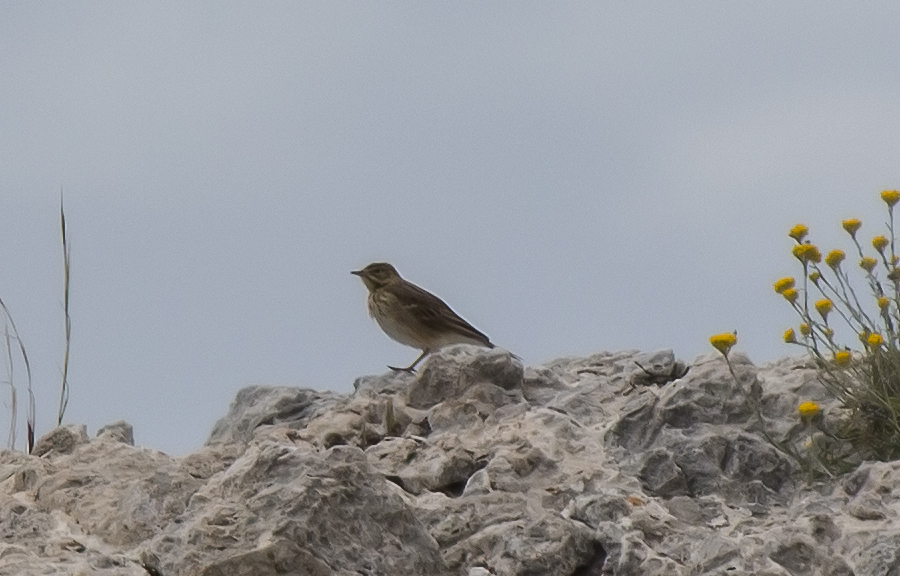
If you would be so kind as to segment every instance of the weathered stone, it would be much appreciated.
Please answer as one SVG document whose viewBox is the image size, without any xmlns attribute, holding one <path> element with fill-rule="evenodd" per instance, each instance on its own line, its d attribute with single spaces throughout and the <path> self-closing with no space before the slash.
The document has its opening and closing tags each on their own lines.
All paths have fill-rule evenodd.
<svg viewBox="0 0 900 576">
<path fill-rule="evenodd" d="M 301 548 L 292 542 L 283 541 L 230 557 L 207 565 L 199 571 L 199 576 L 276 576 L 286 574 L 296 574 L 306 576 L 330 576 L 334 573 L 327 564 L 315 557 L 312 552 Z"/>
<path fill-rule="evenodd" d="M 641 355 L 635 362 L 637 369 L 631 373 L 630 380 L 631 386 L 641 386 L 654 385 L 661 386 L 685 376 L 690 368 L 683 362 L 676 359 L 673 349 L 667 349 Z"/>
<path fill-rule="evenodd" d="M 364 376 L 356 379 L 353 383 L 354 395 L 371 398 L 381 395 L 387 395 L 392 396 L 404 393 L 409 383 L 415 379 L 415 376 L 409 373 L 400 371 L 390 371 L 381 375 L 369 376 Z"/>
<path fill-rule="evenodd" d="M 121 420 L 104 426 L 99 429 L 96 435 L 98 439 L 105 439 L 125 443 L 130 445 L 134 445 L 133 428 L 130 424 Z"/>
<path fill-rule="evenodd" d="M 335 398 L 335 394 L 295 388 L 251 386 L 241 390 L 231 404 L 228 414 L 216 423 L 208 439 L 206 444 L 238 442 L 247 442 L 251 440 L 258 427 L 266 425 L 288 424 L 302 426 L 313 416 L 317 410 L 322 411 L 327 403 L 321 400 Z"/>
<path fill-rule="evenodd" d="M 202 486 L 202 482 L 179 470 L 176 460 L 159 452 L 120 443 L 96 441 L 80 446 L 70 454 L 57 457 L 53 462 L 57 472 L 39 479 L 35 487 L 34 500 L 37 509 L 44 512 L 59 511 L 71 516 L 86 532 L 97 535 L 113 546 L 132 546 L 153 536 L 173 518 L 184 511 L 192 494 Z M 117 503 L 113 509 L 109 508 L 111 502 Z"/>
<path fill-rule="evenodd" d="M 170 526 L 150 542 L 150 548 L 160 560 L 160 571 L 164 574 L 192 574 L 208 568 L 210 574 L 227 573 L 231 569 L 248 570 L 254 566 L 277 573 L 291 566 L 302 566 L 321 573 L 350 574 L 360 572 L 378 574 L 442 574 L 446 573 L 436 543 L 423 528 L 408 505 L 389 488 L 389 483 L 370 467 L 364 453 L 357 448 L 340 446 L 322 452 L 296 449 L 290 446 L 271 444 L 251 447 L 223 473 L 215 477 L 193 497 L 186 515 L 191 520 Z"/>
<path fill-rule="evenodd" d="M 351 396 L 302 389 L 251 387 L 240 392 L 203 447 L 179 459 L 132 445 L 130 425 L 121 421 L 102 428 L 91 442 L 81 426 L 59 427 L 40 440 L 34 456 L 0 450 L 0 575 L 77 574 L 85 576 L 225 576 L 425 574 L 439 576 L 537 575 L 564 576 L 889 576 L 900 566 L 900 462 L 867 462 L 843 477 L 811 480 L 802 467 L 764 437 L 793 440 L 798 451 L 810 431 L 797 418 L 797 404 L 811 398 L 822 406 L 826 425 L 843 410 L 819 384 L 813 365 L 804 359 L 784 359 L 756 368 L 740 352 L 730 352 L 737 383 L 718 353 L 696 358 L 688 375 L 671 380 L 678 363 L 670 350 L 646 355 L 634 350 L 556 359 L 528 369 L 506 352 L 459 345 L 432 355 L 416 375 L 391 372 L 357 379 Z M 647 386 L 632 386 L 638 361 L 660 377 Z"/>
<path fill-rule="evenodd" d="M 63 454 L 71 453 L 78 446 L 87 443 L 89 440 L 87 433 L 86 426 L 82 425 L 68 424 L 57 427 L 36 441 L 31 452 L 32 455 L 40 457 L 50 453 Z"/>
<path fill-rule="evenodd" d="M 458 345 L 449 347 L 431 355 L 421 370 L 419 376 L 408 385 L 407 402 L 411 406 L 417 408 L 427 408 L 445 400 L 459 397 L 471 386 L 480 383 L 487 382 L 506 390 L 521 389 L 524 375 L 524 368 L 521 362 L 508 352 L 498 348 L 490 350 L 468 345 Z"/>
<path fill-rule="evenodd" d="M 645 488 L 650 494 L 664 498 L 687 494 L 688 489 L 687 482 L 681 470 L 677 465 L 672 455 L 667 452 L 658 451 L 648 455 L 641 470 L 640 476 Z"/>
</svg>

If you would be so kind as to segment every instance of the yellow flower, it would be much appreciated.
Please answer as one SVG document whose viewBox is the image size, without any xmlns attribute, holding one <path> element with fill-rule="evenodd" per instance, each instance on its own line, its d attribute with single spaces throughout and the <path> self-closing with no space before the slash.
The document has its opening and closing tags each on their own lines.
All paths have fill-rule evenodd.
<svg viewBox="0 0 900 576">
<path fill-rule="evenodd" d="M 892 280 L 892 281 L 896 282 L 900 281 L 900 270 L 897 266 L 893 266 L 887 275 L 888 279 Z"/>
<path fill-rule="evenodd" d="M 780 279 L 774 283 L 773 287 L 776 293 L 782 294 L 785 290 L 793 288 L 795 286 L 795 282 L 794 278 L 790 277 L 785 277 Z"/>
<path fill-rule="evenodd" d="M 851 353 L 845 350 L 834 352 L 834 361 L 836 365 L 841 367 L 849 365 L 851 358 Z"/>
<path fill-rule="evenodd" d="M 804 263 L 811 262 L 817 263 L 821 261 L 821 255 L 817 247 L 811 244 L 797 244 L 792 250 L 793 255 Z"/>
<path fill-rule="evenodd" d="M 808 401 L 801 403 L 798 407 L 798 412 L 801 420 L 805 422 L 810 421 L 820 414 L 820 407 L 814 402 Z"/>
<path fill-rule="evenodd" d="M 886 297 L 882 296 L 877 299 L 878 306 L 883 312 L 890 304 L 890 299 Z"/>
<path fill-rule="evenodd" d="M 872 243 L 876 250 L 881 254 L 889 244 L 889 240 L 883 235 L 880 235 L 873 238 Z"/>
<path fill-rule="evenodd" d="M 822 329 L 823 334 L 824 334 L 830 341 L 834 334 L 834 330 L 832 328 L 826 327 Z"/>
<path fill-rule="evenodd" d="M 803 238 L 808 234 L 808 227 L 802 224 L 796 224 L 789 232 L 789 236 L 794 239 L 798 242 L 802 242 Z"/>
<path fill-rule="evenodd" d="M 864 257 L 859 261 L 859 266 L 868 272 L 871 273 L 877 264 L 877 260 L 873 258 L 869 257 Z"/>
<path fill-rule="evenodd" d="M 876 333 L 872 333 L 868 335 L 866 340 L 869 345 L 873 347 L 877 347 L 881 346 L 883 342 L 883 338 L 880 334 Z"/>
<path fill-rule="evenodd" d="M 845 253 L 838 249 L 831 250 L 826 256 L 825 259 L 826 264 L 832 268 L 837 268 L 844 259 L 845 257 Z"/>
<path fill-rule="evenodd" d="M 816 403 L 809 401 L 802 403 L 798 406 L 798 411 L 801 415 L 806 416 L 811 416 L 816 414 L 820 412 L 820 407 Z"/>
<path fill-rule="evenodd" d="M 884 190 L 881 194 L 881 198 L 887 203 L 890 208 L 897 204 L 898 201 L 900 201 L 900 191 L 896 190 Z"/>
<path fill-rule="evenodd" d="M 782 292 L 783 297 L 790 302 L 795 302 L 799 295 L 798 291 L 794 288 L 790 288 Z"/>
<path fill-rule="evenodd" d="M 789 344 L 793 343 L 797 343 L 796 335 L 794 330 L 795 329 L 791 328 L 784 332 L 783 338 L 784 342 Z"/>
<path fill-rule="evenodd" d="M 725 356 L 727 356 L 731 348 L 736 344 L 737 338 L 736 333 L 723 333 L 711 336 L 709 340 L 711 345 Z"/>
<path fill-rule="evenodd" d="M 833 310 L 833 305 L 832 301 L 826 298 L 815 302 L 814 306 L 821 316 L 826 319 L 829 312 Z"/>
<path fill-rule="evenodd" d="M 802 335 L 805 336 L 809 336 L 810 332 L 810 328 L 808 324 L 803 323 L 799 325 L 799 329 Z"/>
<path fill-rule="evenodd" d="M 855 236 L 856 232 L 860 229 L 861 225 L 861 221 L 857 219 L 848 219 L 842 221 L 842 226 L 851 236 Z"/>
<path fill-rule="evenodd" d="M 821 275 L 818 271 L 814 271 L 808 275 L 809 279 L 815 284 L 817 284 L 817 283 L 821 277 Z"/>
</svg>

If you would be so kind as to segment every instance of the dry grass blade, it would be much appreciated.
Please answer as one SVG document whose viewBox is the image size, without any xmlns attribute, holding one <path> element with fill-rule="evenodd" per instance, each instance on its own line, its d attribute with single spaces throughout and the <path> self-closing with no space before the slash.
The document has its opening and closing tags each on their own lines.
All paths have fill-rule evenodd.
<svg viewBox="0 0 900 576">
<path fill-rule="evenodd" d="M 32 376 L 29 362 L 26 350 L 21 339 L 17 328 L 8 308 L 1 298 L 0 301 L 0 307 L 5 317 L 8 327 L 12 331 L 10 338 L 15 340 L 18 346 L 19 352 L 22 357 L 26 370 L 27 384 L 27 389 L 29 396 L 28 429 L 28 453 L 30 453 L 34 443 L 34 431 L 35 415 L 34 398 L 32 386 Z"/>
<path fill-rule="evenodd" d="M 17 421 L 17 408 L 16 389 L 14 383 L 14 363 L 12 353 L 11 337 L 8 324 L 4 323 L 4 335 L 7 357 L 7 371 L 8 383 L 10 387 L 10 425 L 8 437 L 8 449 L 12 450 L 15 449 Z"/>
<path fill-rule="evenodd" d="M 71 321 L 69 308 L 70 282 L 70 251 L 67 239 L 67 230 L 64 211 L 62 189 L 60 195 L 60 219 L 62 243 L 64 260 L 64 303 L 63 303 L 65 318 L 65 347 L 62 371 L 62 377 L 59 407 L 57 425 L 61 425 L 68 402 L 69 398 L 69 387 L 67 379 L 70 349 L 71 333 Z"/>
</svg>

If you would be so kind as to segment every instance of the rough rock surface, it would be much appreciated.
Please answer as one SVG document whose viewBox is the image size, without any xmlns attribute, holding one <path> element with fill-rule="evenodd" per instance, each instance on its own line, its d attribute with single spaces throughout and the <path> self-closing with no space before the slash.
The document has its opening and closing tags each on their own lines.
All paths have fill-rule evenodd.
<svg viewBox="0 0 900 576">
<path fill-rule="evenodd" d="M 358 378 L 350 395 L 291 388 L 250 387 L 240 392 L 204 447 L 180 459 L 133 445 L 131 427 L 123 422 L 111 423 L 90 440 L 81 426 L 62 426 L 39 440 L 34 455 L 0 451 L 0 576 L 50 574 L 138 576 L 410 575 L 515 576 L 706 576 L 895 576 L 900 573 L 900 463 L 865 463 L 853 473 L 824 482 L 811 482 L 762 437 L 752 404 L 760 405 L 771 431 L 783 437 L 800 429 L 795 410 L 800 401 L 815 400 L 828 410 L 836 410 L 805 359 L 787 358 L 757 368 L 739 353 L 731 356 L 740 388 L 716 353 L 696 358 L 686 374 L 668 351 L 649 354 L 627 351 L 558 359 L 528 369 L 505 351 L 459 346 L 435 354 L 416 375 L 394 373 Z"/>
</svg>

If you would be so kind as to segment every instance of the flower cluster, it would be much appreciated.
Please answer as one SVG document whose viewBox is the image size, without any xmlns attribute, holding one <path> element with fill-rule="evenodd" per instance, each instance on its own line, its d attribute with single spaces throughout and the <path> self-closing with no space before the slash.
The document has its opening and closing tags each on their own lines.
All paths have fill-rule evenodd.
<svg viewBox="0 0 900 576">
<path fill-rule="evenodd" d="M 773 284 L 774 291 L 785 299 L 800 317 L 799 327 L 787 329 L 782 336 L 785 343 L 804 347 L 820 366 L 821 381 L 841 402 L 847 414 L 843 427 L 844 436 L 862 456 L 889 459 L 900 457 L 900 264 L 900 250 L 894 228 L 894 208 L 900 201 L 900 190 L 885 190 L 880 194 L 888 209 L 887 234 L 874 234 L 867 249 L 861 237 L 863 223 L 858 219 L 846 219 L 840 224 L 850 237 L 857 257 L 856 265 L 867 289 L 859 292 L 851 278 L 847 252 L 834 248 L 823 256 L 818 247 L 809 240 L 809 227 L 797 223 L 787 234 L 794 242 L 792 253 L 802 266 L 802 277 L 783 277 Z M 803 402 L 798 408 L 800 419 L 807 422 L 821 422 L 821 410 L 814 402 Z M 835 329 L 847 334 L 854 334 L 859 343 L 856 351 L 837 341 Z"/>
<path fill-rule="evenodd" d="M 830 353 L 832 362 L 844 348 L 836 343 L 829 316 L 836 308 L 844 323 L 857 333 L 866 351 L 870 352 L 885 346 L 897 350 L 900 321 L 900 270 L 893 225 L 893 209 L 900 199 L 900 190 L 884 190 L 881 195 L 889 210 L 889 235 L 880 234 L 873 237 L 871 242 L 875 255 L 866 255 L 858 236 L 863 223 L 856 218 L 842 221 L 842 228 L 850 235 L 859 257 L 858 264 L 872 293 L 877 314 L 869 312 L 852 285 L 844 264 L 848 255 L 841 249 L 830 250 L 824 257 L 825 268 L 820 265 L 823 260 L 819 248 L 807 240 L 809 228 L 802 224 L 795 225 L 787 234 L 796 242 L 791 253 L 801 262 L 803 269 L 802 287 L 797 288 L 797 281 L 792 277 L 780 278 L 773 286 L 775 291 L 786 299 L 801 316 L 801 340 L 792 329 L 784 335 L 785 342 L 806 347 L 817 358 L 825 358 L 825 352 Z M 879 265 L 885 273 L 883 281 L 878 275 Z M 810 314 L 814 309 L 818 316 Z"/>
</svg>

